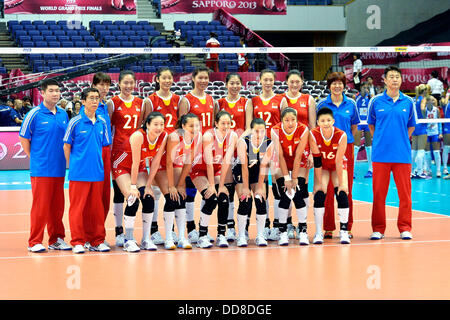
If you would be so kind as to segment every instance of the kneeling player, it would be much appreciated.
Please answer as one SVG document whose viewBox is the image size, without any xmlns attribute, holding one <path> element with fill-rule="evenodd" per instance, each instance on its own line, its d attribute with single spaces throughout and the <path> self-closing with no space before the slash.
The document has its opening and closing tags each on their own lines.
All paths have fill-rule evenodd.
<svg viewBox="0 0 450 320">
<path fill-rule="evenodd" d="M 323 244 L 323 238 L 322 227 L 325 208 L 326 191 L 330 179 L 332 181 L 338 205 L 338 212 L 340 219 L 340 242 L 343 244 L 349 244 L 350 240 L 347 229 L 349 212 L 348 190 L 347 179 L 347 160 L 344 156 L 347 144 L 347 137 L 344 131 L 334 127 L 334 121 L 333 112 L 328 108 L 323 108 L 318 111 L 317 118 L 318 127 L 314 128 L 310 133 L 309 142 L 314 161 L 314 211 L 316 227 L 316 233 L 313 242 L 315 244 Z"/>
</svg>

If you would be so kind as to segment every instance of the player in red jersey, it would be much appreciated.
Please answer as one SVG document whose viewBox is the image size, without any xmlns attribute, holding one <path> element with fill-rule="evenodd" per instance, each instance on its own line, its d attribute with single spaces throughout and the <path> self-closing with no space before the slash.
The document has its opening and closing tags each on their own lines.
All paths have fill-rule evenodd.
<svg viewBox="0 0 450 320">
<path fill-rule="evenodd" d="M 281 111 L 287 107 L 294 108 L 297 112 L 298 121 L 307 126 L 310 130 L 316 127 L 316 106 L 315 99 L 310 95 L 301 93 L 301 89 L 303 85 L 303 73 L 295 69 L 288 72 L 286 79 L 288 90 L 283 94 L 284 100 L 282 104 Z M 308 190 L 309 170 L 313 165 L 313 159 L 309 149 L 309 145 L 307 145 L 301 160 L 302 166 L 300 172 L 299 184 L 300 188 L 303 192 L 303 197 L 306 204 L 306 211 L 309 207 L 309 194 Z M 288 232 L 289 238 L 294 238 L 294 228 L 292 222 L 291 210 L 288 217 Z M 297 227 L 297 238 L 299 239 L 300 235 L 300 231 Z"/>
<path fill-rule="evenodd" d="M 184 239 L 185 225 L 187 216 L 186 199 L 187 201 L 186 180 L 191 167 L 187 164 L 194 162 L 194 155 L 198 154 L 198 150 L 202 145 L 201 141 L 202 137 L 198 117 L 190 112 L 180 117 L 176 125 L 176 130 L 169 135 L 166 151 L 166 171 L 168 187 L 167 193 L 164 193 L 165 200 L 164 211 L 164 221 L 166 233 L 165 249 L 175 249 L 173 234 L 168 231 L 173 229 L 173 221 L 176 219 L 179 236 L 178 246 L 185 248 L 190 245 L 189 240 Z"/>
<path fill-rule="evenodd" d="M 165 151 L 166 143 L 168 134 L 164 130 L 164 117 L 161 113 L 155 112 L 151 112 L 148 116 L 140 129 L 136 131 L 130 136 L 128 145 L 125 146 L 122 153 L 116 162 L 114 169 L 117 175 L 120 171 L 120 175 L 116 176 L 116 182 L 122 194 L 126 197 L 127 201 L 124 215 L 125 235 L 124 250 L 131 252 L 137 252 L 141 249 L 148 250 L 156 250 L 156 247 L 150 239 L 150 230 L 152 218 L 154 210 L 154 196 L 151 185 L 160 165 L 161 159 Z M 142 206 L 143 234 L 140 249 L 133 237 L 134 225 L 137 211 L 139 206 L 139 201 L 136 199 L 140 199 Z M 147 171 L 147 166 L 150 166 L 150 175 Z"/>
<path fill-rule="evenodd" d="M 283 246 L 289 244 L 289 238 L 287 230 L 287 223 L 288 213 L 292 199 L 296 208 L 299 223 L 300 237 L 299 245 L 305 245 L 309 244 L 306 229 L 307 209 L 303 196 L 305 184 L 304 183 L 304 178 L 300 176 L 300 170 L 306 171 L 301 165 L 303 153 L 308 143 L 308 127 L 297 120 L 297 113 L 295 109 L 289 108 L 285 108 L 282 112 L 281 116 L 282 122 L 271 128 L 271 138 L 275 146 L 279 159 L 280 167 L 276 169 L 273 175 L 276 179 L 276 183 L 280 194 L 280 200 L 278 206 L 280 238 L 278 244 Z"/>
<path fill-rule="evenodd" d="M 146 113 L 144 117 L 144 120 L 147 114 L 153 111 L 161 112 L 165 118 L 165 129 L 169 134 L 174 131 L 178 118 L 178 110 L 181 97 L 172 93 L 170 89 L 174 82 L 172 71 L 167 67 L 163 67 L 158 69 L 155 79 L 155 92 L 148 96 L 144 101 L 145 109 Z M 151 230 L 151 240 L 156 244 L 164 244 L 164 240 L 159 231 L 158 230 L 158 216 L 159 200 L 162 192 L 158 187 L 154 186 L 153 190 L 155 195 L 155 212 L 153 216 L 153 220 Z M 160 172 L 165 170 L 165 157 L 161 164 Z M 166 182 L 166 179 L 162 179 L 158 185 Z M 177 243 L 177 238 L 173 240 Z"/>
<path fill-rule="evenodd" d="M 205 93 L 209 83 L 209 69 L 205 67 L 197 67 L 192 74 L 192 78 L 193 90 L 191 91 L 181 99 L 178 115 L 180 117 L 185 114 L 192 113 L 198 117 L 200 122 L 202 134 L 214 127 L 214 116 L 215 112 L 214 107 L 214 99 L 210 95 Z M 189 236 L 189 240 L 193 243 L 197 242 L 198 236 L 194 220 L 194 199 L 197 192 L 189 176 L 186 183 L 188 197 L 186 201 L 187 215 L 187 227 Z M 209 241 L 213 241 L 211 237 Z"/>
<path fill-rule="evenodd" d="M 349 202 L 348 197 L 347 160 L 345 156 L 347 145 L 347 136 L 345 132 L 335 127 L 333 113 L 331 109 L 324 107 L 319 110 L 317 114 L 317 119 L 318 126 L 310 132 L 309 144 L 314 158 L 314 212 L 316 228 L 316 233 L 313 242 L 315 244 L 322 244 L 324 237 L 322 231 L 323 218 L 325 210 L 326 191 L 330 180 L 332 181 L 338 205 L 338 214 L 340 218 L 340 242 L 343 244 L 350 244 L 350 239 L 348 232 Z"/>
<path fill-rule="evenodd" d="M 253 118 L 262 118 L 266 125 L 266 135 L 270 137 L 271 128 L 281 121 L 280 112 L 282 105 L 283 96 L 275 94 L 273 90 L 276 75 L 274 71 L 269 69 L 265 69 L 260 72 L 260 82 L 262 86 L 262 91 L 261 95 L 252 98 L 253 112 Z M 279 239 L 278 210 L 278 204 L 280 200 L 280 195 L 277 189 L 276 183 L 276 179 L 272 176 L 272 192 L 274 196 L 274 216 L 273 229 L 270 229 L 270 219 L 267 217 L 264 235 L 267 240 L 275 241 Z M 272 175 L 279 163 L 275 161 L 271 163 L 270 170 Z"/>
<path fill-rule="evenodd" d="M 217 202 L 218 210 L 218 234 L 216 244 L 219 247 L 228 247 L 228 242 L 225 236 L 229 206 L 229 197 L 230 190 L 226 187 L 233 182 L 230 167 L 232 163 L 238 136 L 231 128 L 231 115 L 227 112 L 222 110 L 216 115 L 215 122 L 215 128 L 206 132 L 203 136 L 203 153 L 202 160 L 192 166 L 190 175 L 195 187 L 201 192 L 204 202 L 201 211 L 201 216 L 199 226 L 199 239 L 198 246 L 204 248 L 210 247 L 210 242 L 207 236 L 208 228 L 210 217 L 215 206 L 213 201 Z"/>
<path fill-rule="evenodd" d="M 231 129 L 241 137 L 250 130 L 250 124 L 253 118 L 253 108 L 251 100 L 239 95 L 242 88 L 242 77 L 237 73 L 229 73 L 226 77 L 225 82 L 227 89 L 227 96 L 218 100 L 216 110 L 223 110 L 228 112 L 232 116 Z M 237 233 L 236 235 L 234 216 L 234 203 L 235 183 L 233 182 L 227 185 L 229 193 L 229 212 L 228 216 L 226 237 L 228 241 L 232 241 L 236 240 Z"/>
<path fill-rule="evenodd" d="M 115 179 L 123 173 L 114 166 L 121 160 L 120 158 L 129 143 L 129 138 L 140 126 L 142 122 L 143 106 L 143 100 L 132 95 L 136 84 L 134 71 L 124 70 L 119 74 L 119 84 L 120 94 L 114 97 L 107 102 L 109 116 L 110 116 L 113 135 L 113 141 L 111 155 L 114 192 L 113 203 L 113 208 L 115 219 L 116 227 L 115 231 L 116 235 L 116 246 L 123 247 L 125 237 L 122 225 L 124 196 L 121 192 L 116 182 Z"/>
</svg>

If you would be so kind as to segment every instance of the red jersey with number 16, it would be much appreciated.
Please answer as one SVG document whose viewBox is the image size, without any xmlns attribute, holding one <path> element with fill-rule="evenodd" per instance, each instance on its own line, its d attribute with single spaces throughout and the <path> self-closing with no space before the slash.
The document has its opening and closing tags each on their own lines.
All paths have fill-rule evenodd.
<svg viewBox="0 0 450 320">
<path fill-rule="evenodd" d="M 162 98 L 155 92 L 148 97 L 152 105 L 152 111 L 159 112 L 163 114 L 165 118 L 165 129 L 169 134 L 175 130 L 175 125 L 177 121 L 178 117 L 177 115 L 179 104 L 181 97 L 177 95 L 173 94 L 167 99 Z"/>
<path fill-rule="evenodd" d="M 197 115 L 199 119 L 202 129 L 202 133 L 204 133 L 208 130 L 214 128 L 214 100 L 211 95 L 205 94 L 205 98 L 202 99 L 195 96 L 190 92 L 184 96 L 187 100 L 189 104 L 189 108 L 188 112 Z"/>
<path fill-rule="evenodd" d="M 276 124 L 271 130 L 271 139 L 275 133 L 277 135 L 282 148 L 284 158 L 286 162 L 287 167 L 289 171 L 292 171 L 295 158 L 296 151 L 302 137 L 306 134 L 308 134 L 308 128 L 302 123 L 298 122 L 296 129 L 292 133 L 288 135 L 283 128 L 282 123 Z"/>
<path fill-rule="evenodd" d="M 336 170 L 336 156 L 338 147 L 340 142 L 342 138 L 345 134 L 345 132 L 333 126 L 333 133 L 330 139 L 325 139 L 322 134 L 320 127 L 316 127 L 311 131 L 313 138 L 315 141 L 322 157 L 322 167 L 323 169 L 332 171 Z M 343 169 L 347 169 L 347 158 L 343 155 Z"/>
<path fill-rule="evenodd" d="M 265 121 L 266 125 L 266 134 L 269 138 L 271 128 L 278 123 L 281 122 L 281 116 L 280 112 L 281 102 L 284 96 L 280 95 L 274 95 L 273 97 L 267 100 L 263 100 L 260 95 L 252 98 L 253 110 L 253 114 L 254 118 L 261 118 Z"/>
</svg>

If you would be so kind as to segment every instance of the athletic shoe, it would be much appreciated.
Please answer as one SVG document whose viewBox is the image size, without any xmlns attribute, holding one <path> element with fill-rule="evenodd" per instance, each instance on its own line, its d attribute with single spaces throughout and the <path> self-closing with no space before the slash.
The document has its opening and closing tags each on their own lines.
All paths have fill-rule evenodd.
<svg viewBox="0 0 450 320">
<path fill-rule="evenodd" d="M 443 175 L 448 175 L 449 173 L 448 168 L 444 168 L 443 171 Z"/>
<path fill-rule="evenodd" d="M 268 239 L 265 240 L 274 241 L 278 241 L 280 238 L 280 233 L 279 228 L 272 228 L 271 230 L 270 228 L 270 233 Z"/>
<path fill-rule="evenodd" d="M 105 243 L 100 243 L 100 244 L 96 246 L 92 246 L 90 245 L 88 250 L 90 251 L 101 252 L 106 252 L 110 251 L 110 247 L 104 244 Z"/>
<path fill-rule="evenodd" d="M 412 172 L 410 176 L 411 178 L 412 179 L 416 179 L 418 176 L 417 172 Z"/>
<path fill-rule="evenodd" d="M 82 246 L 84 245 L 75 245 L 72 249 L 73 253 L 78 254 L 83 254 L 85 251 L 84 247 Z"/>
<path fill-rule="evenodd" d="M 444 177 L 442 178 L 446 180 L 450 179 L 450 174 L 449 174 Z"/>
<path fill-rule="evenodd" d="M 416 176 L 418 177 L 416 178 L 428 180 L 432 178 L 433 177 L 426 175 L 428 174 L 422 173 Z"/>
<path fill-rule="evenodd" d="M 321 233 L 316 233 L 313 240 L 313 244 L 323 244 L 324 238 L 323 234 Z"/>
<path fill-rule="evenodd" d="M 442 177 L 441 176 L 441 172 L 439 171 L 437 171 L 436 176 L 438 178 Z"/>
<path fill-rule="evenodd" d="M 266 227 L 265 226 L 263 233 L 264 239 L 267 240 L 268 240 L 271 232 L 271 229 Z"/>
<path fill-rule="evenodd" d="M 308 234 L 306 232 L 302 232 L 300 233 L 299 234 L 299 245 L 309 245 L 309 243 Z"/>
<path fill-rule="evenodd" d="M 209 232 L 207 235 L 208 240 L 212 243 L 214 243 L 214 238 L 210 236 Z"/>
<path fill-rule="evenodd" d="M 115 243 L 117 247 L 123 247 L 125 242 L 125 234 L 123 233 L 118 235 L 117 234 L 115 241 Z"/>
<path fill-rule="evenodd" d="M 151 235 L 150 240 L 156 245 L 160 245 L 164 244 L 164 240 L 160 232 L 158 231 L 157 231 Z"/>
<path fill-rule="evenodd" d="M 184 238 L 180 238 L 177 245 L 178 248 L 187 249 L 192 249 L 192 246 L 188 239 L 187 239 L 183 237 Z"/>
<path fill-rule="evenodd" d="M 153 251 L 157 250 L 157 246 L 149 239 L 146 239 L 141 241 L 140 249 L 145 250 Z"/>
<path fill-rule="evenodd" d="M 220 247 L 225 248 L 229 246 L 228 243 L 228 242 L 225 236 L 223 235 L 218 235 L 217 239 L 216 240 L 216 246 Z"/>
<path fill-rule="evenodd" d="M 199 235 L 197 231 L 197 229 L 196 231 L 195 229 L 190 232 L 189 231 L 188 237 L 188 241 L 189 239 L 190 243 L 197 243 L 199 239 Z"/>
<path fill-rule="evenodd" d="M 352 231 L 348 231 L 348 235 L 350 239 L 353 239 L 353 236 Z"/>
<path fill-rule="evenodd" d="M 340 243 L 343 244 L 350 244 L 350 239 L 348 233 L 348 231 L 342 230 L 340 230 Z"/>
<path fill-rule="evenodd" d="M 207 236 L 208 235 L 206 235 L 199 238 L 197 243 L 197 247 L 205 249 L 213 247 L 210 241 Z"/>
<path fill-rule="evenodd" d="M 71 246 L 68 245 L 63 239 L 59 238 L 57 238 L 57 241 L 51 245 L 48 246 L 48 249 L 51 250 L 71 250 Z"/>
<path fill-rule="evenodd" d="M 28 251 L 35 253 L 39 253 L 46 252 L 46 251 L 45 247 L 41 244 L 37 244 L 32 247 L 28 247 Z"/>
<path fill-rule="evenodd" d="M 238 237 L 237 240 L 237 246 L 240 247 L 247 247 L 248 245 L 248 243 L 245 237 Z"/>
<path fill-rule="evenodd" d="M 295 226 L 296 235 L 295 239 L 299 240 L 300 238 L 300 230 L 298 226 L 296 228 Z"/>
<path fill-rule="evenodd" d="M 174 242 L 172 241 L 174 240 L 168 239 L 170 240 L 165 240 L 164 245 L 165 249 L 168 250 L 175 250 L 176 248 L 176 246 Z"/>
<path fill-rule="evenodd" d="M 264 237 L 262 236 L 257 236 L 255 240 L 255 244 L 258 246 L 263 247 L 267 246 L 268 244 Z"/>
<path fill-rule="evenodd" d="M 411 232 L 407 231 L 405 231 L 401 233 L 400 236 L 402 240 L 410 240 L 412 239 L 412 235 Z"/>
<path fill-rule="evenodd" d="M 249 240 L 250 239 L 248 230 L 246 230 L 245 232 L 245 236 L 247 243 Z"/>
<path fill-rule="evenodd" d="M 85 242 L 84 247 L 85 249 L 89 251 L 91 246 L 90 243 L 91 242 Z"/>
<path fill-rule="evenodd" d="M 323 236 L 324 239 L 332 239 L 333 237 L 333 231 L 325 231 L 324 235 Z"/>
<path fill-rule="evenodd" d="M 226 234 L 225 236 L 228 242 L 232 242 L 236 240 L 237 238 L 236 229 L 234 228 L 229 228 L 228 230 L 227 228 Z"/>
<path fill-rule="evenodd" d="M 382 234 L 379 232 L 373 232 L 371 236 L 370 235 L 370 240 L 380 240 L 384 238 L 384 234 Z"/>
<path fill-rule="evenodd" d="M 173 231 L 172 232 L 172 237 L 175 244 L 179 243 L 178 242 L 178 238 L 177 234 Z"/>
<path fill-rule="evenodd" d="M 289 238 L 287 232 L 284 232 L 280 233 L 280 234 L 278 242 L 278 245 L 283 246 L 288 246 L 289 244 Z"/>
<path fill-rule="evenodd" d="M 132 253 L 139 252 L 140 250 L 140 249 L 135 240 L 126 240 L 123 247 L 123 250 Z"/>
<path fill-rule="evenodd" d="M 104 239 L 103 244 L 104 244 L 109 247 L 111 247 L 109 243 L 105 240 Z"/>
<path fill-rule="evenodd" d="M 365 178 L 372 178 L 373 174 L 372 171 L 368 171 L 364 177 Z"/>
<path fill-rule="evenodd" d="M 295 226 L 294 228 L 293 224 L 288 224 L 287 227 L 288 238 L 291 239 L 295 239 Z"/>
</svg>

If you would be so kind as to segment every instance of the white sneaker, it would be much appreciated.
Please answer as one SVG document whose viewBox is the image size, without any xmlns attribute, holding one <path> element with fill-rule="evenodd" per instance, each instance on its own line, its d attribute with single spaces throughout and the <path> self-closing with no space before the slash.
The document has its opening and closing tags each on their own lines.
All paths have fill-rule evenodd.
<svg viewBox="0 0 450 320">
<path fill-rule="evenodd" d="M 448 168 L 444 168 L 443 171 L 443 175 L 448 175 L 448 172 L 449 174 Z"/>
<path fill-rule="evenodd" d="M 72 249 L 73 253 L 78 254 L 83 254 L 85 251 L 84 247 L 82 246 L 84 245 L 75 245 Z"/>
<path fill-rule="evenodd" d="M 197 243 L 197 247 L 205 249 L 213 247 L 207 235 L 206 235 L 199 238 Z"/>
<path fill-rule="evenodd" d="M 135 240 L 126 240 L 123 247 L 123 250 L 129 252 L 133 253 L 141 251 Z"/>
<path fill-rule="evenodd" d="M 176 231 L 172 231 L 172 237 L 175 244 L 179 243 L 178 242 L 178 237 L 176 233 L 174 232 Z"/>
<path fill-rule="evenodd" d="M 373 232 L 370 237 L 370 240 L 382 240 L 380 239 L 384 238 L 384 234 L 382 234 L 379 232 Z"/>
<path fill-rule="evenodd" d="M 248 230 L 246 230 L 245 232 L 245 236 L 247 243 L 249 240 L 250 239 Z"/>
<path fill-rule="evenodd" d="M 90 243 L 91 242 L 85 242 L 84 247 L 85 249 L 89 251 L 91 246 Z"/>
<path fill-rule="evenodd" d="M 68 245 L 63 239 L 59 238 L 56 239 L 58 240 L 54 243 L 48 246 L 48 249 L 51 250 L 71 250 L 71 246 Z"/>
<path fill-rule="evenodd" d="M 400 236 L 402 240 L 411 240 L 413 237 L 411 233 L 412 232 L 406 231 L 405 231 L 401 233 Z"/>
<path fill-rule="evenodd" d="M 104 239 L 103 244 L 104 244 L 109 247 L 111 247 L 109 243 L 105 240 Z"/>
<path fill-rule="evenodd" d="M 295 226 L 296 238 L 298 241 L 300 238 L 300 230 L 298 226 L 296 228 Z"/>
<path fill-rule="evenodd" d="M 436 177 L 440 178 L 441 177 L 441 173 L 442 172 L 438 171 L 437 170 Z"/>
<path fill-rule="evenodd" d="M 348 233 L 348 231 L 342 230 L 340 230 L 340 243 L 343 244 L 350 244 L 351 241 L 350 240 Z"/>
<path fill-rule="evenodd" d="M 264 227 L 264 230 L 263 235 L 265 240 L 268 240 L 271 232 L 271 229 L 266 227 L 265 229 Z"/>
<path fill-rule="evenodd" d="M 237 246 L 240 247 L 247 247 L 248 245 L 248 243 L 245 237 L 238 237 L 237 242 Z"/>
<path fill-rule="evenodd" d="M 101 243 L 97 246 L 92 246 L 90 245 L 88 250 L 90 251 L 103 252 L 108 252 L 110 251 L 110 247 L 104 244 L 105 243 Z"/>
<path fill-rule="evenodd" d="M 299 235 L 299 245 L 309 245 L 309 243 L 308 234 L 305 232 L 300 232 Z"/>
<path fill-rule="evenodd" d="M 188 239 L 187 239 L 183 237 L 179 239 L 177 247 L 179 248 L 186 249 L 192 249 L 192 246 Z"/>
<path fill-rule="evenodd" d="M 286 246 L 289 245 L 289 239 L 288 234 L 287 232 L 284 232 L 280 233 L 280 234 L 278 242 L 278 245 L 282 246 Z"/>
<path fill-rule="evenodd" d="M 39 253 L 46 252 L 46 251 L 45 247 L 41 244 L 37 244 L 32 247 L 28 247 L 28 251 L 35 253 Z"/>
<path fill-rule="evenodd" d="M 313 244 L 323 244 L 324 238 L 322 233 L 320 232 L 321 233 L 316 233 L 313 240 Z"/>
<path fill-rule="evenodd" d="M 229 246 L 228 243 L 228 242 L 225 236 L 223 235 L 218 235 L 217 239 L 216 240 L 216 246 L 218 247 L 227 248 Z"/>
<path fill-rule="evenodd" d="M 195 229 L 190 232 L 189 231 L 188 237 L 188 241 L 189 239 L 190 243 L 197 243 L 199 239 L 199 235 L 197 231 L 197 229 L 196 231 Z"/>
<path fill-rule="evenodd" d="M 151 235 L 150 239 L 155 245 L 159 245 L 164 244 L 165 241 L 164 240 L 160 232 L 158 231 Z"/>
<path fill-rule="evenodd" d="M 227 228 L 226 234 L 225 236 L 228 242 L 232 242 L 236 240 L 237 238 L 236 229 L 234 228 L 229 228 L 228 230 Z"/>
<path fill-rule="evenodd" d="M 144 250 L 153 251 L 157 250 L 157 246 L 153 243 L 151 239 L 143 239 L 141 242 L 140 249 Z"/>
<path fill-rule="evenodd" d="M 272 241 L 278 241 L 280 238 L 280 233 L 279 228 L 273 228 L 270 230 L 270 234 L 267 240 Z"/>
<path fill-rule="evenodd" d="M 169 240 L 165 240 L 164 245 L 165 249 L 168 250 L 175 250 L 176 248 L 176 246 L 173 240 L 171 239 L 167 239 Z"/>
<path fill-rule="evenodd" d="M 264 237 L 262 236 L 257 236 L 255 240 L 255 244 L 258 246 L 263 247 L 267 246 L 268 244 Z"/>
<path fill-rule="evenodd" d="M 288 224 L 287 227 L 288 238 L 291 239 L 295 239 L 295 228 L 292 224 Z"/>
<path fill-rule="evenodd" d="M 118 235 L 117 234 L 115 241 L 115 243 L 117 247 L 123 247 L 125 242 L 125 234 L 123 233 Z"/>
<path fill-rule="evenodd" d="M 210 236 L 209 232 L 207 235 L 208 240 L 212 243 L 214 243 L 214 238 Z"/>
</svg>

